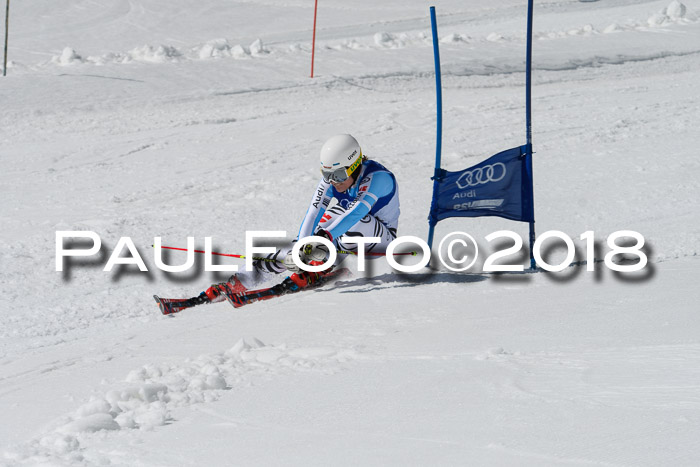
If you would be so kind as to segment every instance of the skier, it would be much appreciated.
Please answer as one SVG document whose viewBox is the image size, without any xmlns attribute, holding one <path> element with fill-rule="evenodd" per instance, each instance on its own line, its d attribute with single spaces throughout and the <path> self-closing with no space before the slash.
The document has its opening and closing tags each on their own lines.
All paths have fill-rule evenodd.
<svg viewBox="0 0 700 467">
<path fill-rule="evenodd" d="M 267 261 L 256 260 L 252 271 L 240 272 L 231 276 L 227 282 L 212 285 L 198 296 L 193 298 L 190 305 L 219 302 L 225 300 L 223 294 L 244 296 L 246 292 L 267 280 L 271 275 L 287 272 L 292 274 L 274 288 L 279 294 L 304 288 L 316 283 L 333 268 L 331 267 L 322 272 L 301 271 L 292 258 L 292 246 L 299 239 L 309 236 L 326 237 L 337 249 L 357 252 L 358 245 L 347 240 L 353 237 L 378 237 L 381 241 L 365 245 L 365 252 L 385 252 L 387 247 L 396 237 L 400 209 L 399 204 L 398 186 L 394 174 L 380 164 L 365 157 L 356 139 L 348 134 L 341 134 L 332 137 L 325 142 L 320 152 L 321 178 L 315 190 L 297 236 L 292 245 L 278 250 L 266 257 Z M 324 262 L 329 252 L 327 247 L 319 242 L 310 242 L 300 250 L 300 259 L 307 264 L 316 265 Z M 333 267 L 344 259 L 339 254 Z"/>
</svg>

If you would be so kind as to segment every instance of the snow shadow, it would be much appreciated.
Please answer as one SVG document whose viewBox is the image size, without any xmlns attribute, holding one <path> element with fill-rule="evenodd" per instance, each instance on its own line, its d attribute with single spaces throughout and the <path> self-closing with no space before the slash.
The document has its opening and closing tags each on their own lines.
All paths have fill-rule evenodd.
<svg viewBox="0 0 700 467">
<path fill-rule="evenodd" d="M 582 274 L 593 274 L 595 282 L 599 283 L 605 280 L 606 274 L 611 275 L 617 282 L 632 283 L 645 282 L 654 279 L 656 272 L 655 265 L 649 260 L 642 270 L 634 272 L 621 272 L 611 270 L 605 262 L 604 258 L 609 249 L 602 241 L 595 241 L 593 249 L 593 271 L 587 271 L 589 265 L 586 256 L 586 249 L 578 244 L 575 249 L 574 259 L 570 265 L 561 272 L 549 272 L 539 268 L 537 272 L 545 273 L 547 278 L 553 282 L 566 283 L 578 278 Z M 613 260 L 615 264 L 627 266 L 637 264 L 640 259 L 634 254 L 622 253 L 615 256 Z M 542 256 L 545 261 L 553 257 L 559 246 L 553 245 L 547 248 L 543 249 Z M 648 259 L 654 257 L 654 251 L 652 246 L 647 243 L 640 250 Z M 620 242 L 619 246 L 627 248 L 634 246 L 634 241 Z M 553 264 L 558 263 L 554 259 Z"/>
<path fill-rule="evenodd" d="M 421 286 L 430 284 L 447 283 L 471 283 L 484 281 L 488 279 L 487 275 L 478 274 L 456 273 L 436 272 L 417 274 L 389 273 L 374 277 L 362 278 L 346 281 L 339 281 L 331 288 L 318 290 L 319 293 L 331 291 L 339 291 L 339 293 L 364 293 L 386 288 L 396 288 Z"/>
</svg>

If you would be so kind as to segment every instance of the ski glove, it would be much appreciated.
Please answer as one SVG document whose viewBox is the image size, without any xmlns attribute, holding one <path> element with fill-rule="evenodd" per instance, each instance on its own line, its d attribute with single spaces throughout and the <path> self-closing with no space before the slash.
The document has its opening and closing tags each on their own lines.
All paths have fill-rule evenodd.
<svg viewBox="0 0 700 467">
<path fill-rule="evenodd" d="M 320 264 L 326 261 L 329 255 L 329 250 L 327 246 L 319 242 L 309 242 L 299 252 L 299 256 L 302 262 L 306 264 Z M 283 261 L 283 265 L 291 272 L 299 272 L 300 268 L 295 264 L 292 255 L 291 249 L 287 254 Z M 330 234 L 324 230 L 319 230 L 315 236 L 321 236 L 330 240 L 331 239 Z"/>
<path fill-rule="evenodd" d="M 311 242 L 303 247 L 301 256 L 303 261 L 307 264 L 312 264 L 312 262 L 316 262 L 321 263 L 325 262 L 329 254 L 329 250 L 327 246 L 321 243 L 315 243 Z"/>
<path fill-rule="evenodd" d="M 300 259 L 303 263 L 311 265 L 323 263 L 327 258 L 329 253 L 328 249 L 325 245 L 318 243 L 304 245 L 306 246 L 300 250 L 299 255 Z M 283 261 L 283 264 L 288 271 L 293 272 L 298 272 L 301 270 L 294 262 L 291 249 L 285 257 Z"/>
<path fill-rule="evenodd" d="M 310 242 L 304 246 L 303 251 L 302 249 L 305 258 L 304 261 L 308 264 L 313 261 L 314 262 L 322 263 L 326 261 L 329 255 L 329 250 L 327 246 L 319 242 Z M 332 242 L 333 238 L 329 232 L 323 229 L 319 229 L 314 236 L 318 237 L 322 237 Z"/>
</svg>

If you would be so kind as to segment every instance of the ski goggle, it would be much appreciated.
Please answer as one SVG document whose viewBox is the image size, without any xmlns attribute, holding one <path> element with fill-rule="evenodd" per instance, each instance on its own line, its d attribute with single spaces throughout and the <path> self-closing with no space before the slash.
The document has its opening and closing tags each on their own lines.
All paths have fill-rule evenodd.
<svg viewBox="0 0 700 467">
<path fill-rule="evenodd" d="M 341 183 L 347 180 L 352 173 L 362 164 L 362 156 L 360 152 L 360 156 L 350 167 L 338 167 L 334 169 L 325 169 L 325 167 L 321 167 L 321 171 L 322 175 L 324 181 L 328 183 L 333 182 L 337 183 Z"/>
<path fill-rule="evenodd" d="M 337 183 L 341 183 L 347 180 L 350 175 L 348 172 L 348 167 L 341 167 L 331 170 L 327 170 L 321 169 L 322 176 L 324 181 L 328 183 L 333 182 Z"/>
</svg>

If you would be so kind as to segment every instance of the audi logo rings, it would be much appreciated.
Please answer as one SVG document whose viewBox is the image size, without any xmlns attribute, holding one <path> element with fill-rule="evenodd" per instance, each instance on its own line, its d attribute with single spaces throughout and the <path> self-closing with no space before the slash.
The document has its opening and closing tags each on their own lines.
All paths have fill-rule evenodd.
<svg viewBox="0 0 700 467">
<path fill-rule="evenodd" d="M 465 172 L 456 182 L 460 189 L 464 189 L 481 185 L 491 182 L 497 182 L 503 179 L 506 174 L 506 166 L 501 161 L 493 164 L 488 165 Z"/>
</svg>

